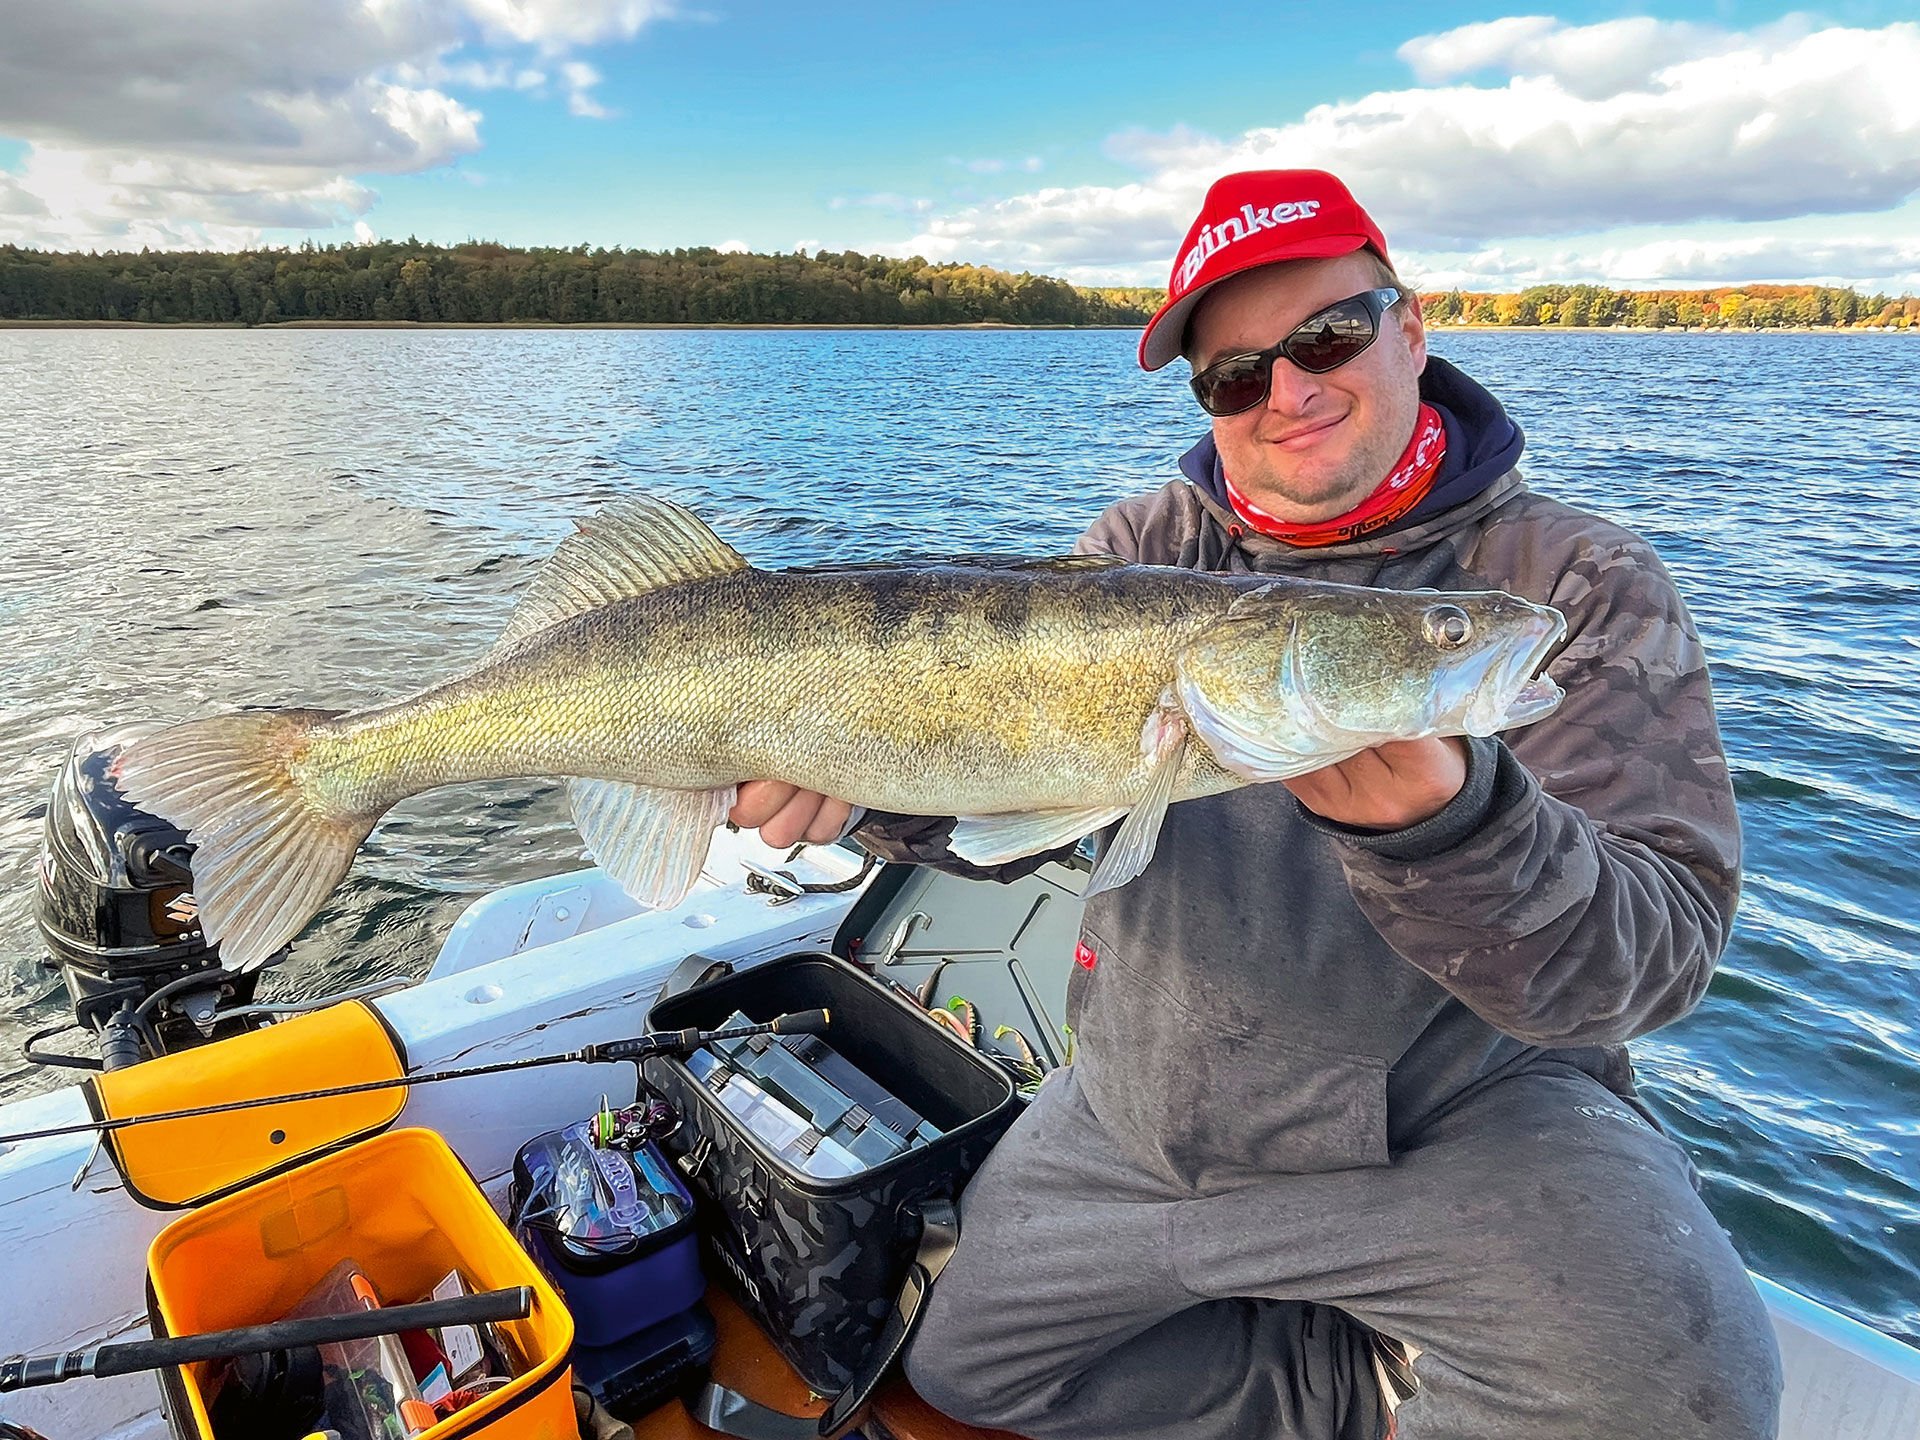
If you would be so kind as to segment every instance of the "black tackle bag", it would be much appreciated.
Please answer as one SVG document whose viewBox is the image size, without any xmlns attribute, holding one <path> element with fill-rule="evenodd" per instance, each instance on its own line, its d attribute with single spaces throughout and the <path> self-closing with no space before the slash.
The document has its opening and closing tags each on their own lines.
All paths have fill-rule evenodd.
<svg viewBox="0 0 1920 1440">
<path fill-rule="evenodd" d="M 644 1061 L 642 1082 L 674 1108 L 681 1126 L 662 1142 L 696 1193 L 702 1240 L 726 1287 L 812 1389 L 834 1401 L 818 1420 L 786 1416 L 712 1384 L 690 1408 L 711 1428 L 760 1440 L 798 1440 L 835 1434 L 852 1420 L 910 1340 L 932 1284 L 958 1237 L 955 1198 L 1022 1108 L 1012 1080 L 1000 1066 L 960 1041 L 906 997 L 831 954 L 803 951 L 735 972 L 697 957 L 678 971 L 648 1015 L 648 1030 L 716 1029 L 740 1011 L 757 1024 L 791 1012 L 826 1008 L 832 1019 L 823 1037 L 832 1049 L 940 1131 L 937 1137 L 851 1175 L 823 1179 L 778 1156 L 677 1056 Z"/>
</svg>

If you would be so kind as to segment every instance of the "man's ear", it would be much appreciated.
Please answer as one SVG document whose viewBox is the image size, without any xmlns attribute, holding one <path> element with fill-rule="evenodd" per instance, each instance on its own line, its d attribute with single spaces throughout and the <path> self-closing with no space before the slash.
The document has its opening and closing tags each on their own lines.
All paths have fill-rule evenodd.
<svg viewBox="0 0 1920 1440">
<path fill-rule="evenodd" d="M 1419 293 L 1409 287 L 1401 307 L 1401 325 L 1416 365 L 1416 373 L 1424 373 L 1427 357 L 1426 335 L 1423 310 Z"/>
</svg>

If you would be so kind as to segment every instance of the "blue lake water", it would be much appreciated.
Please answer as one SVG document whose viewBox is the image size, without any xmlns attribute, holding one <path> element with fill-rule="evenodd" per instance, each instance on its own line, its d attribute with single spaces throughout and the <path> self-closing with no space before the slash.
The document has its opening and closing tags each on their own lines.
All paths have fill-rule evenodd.
<svg viewBox="0 0 1920 1440">
<path fill-rule="evenodd" d="M 635 487 L 660 487 L 691 504 L 756 564 L 985 550 L 1055 552 L 1108 500 L 1160 484 L 1201 427 L 1180 379 L 1137 372 L 1127 332 L 13 331 L 0 331 L 0 485 L 9 543 L 0 596 L 0 1098 L 61 1082 L 18 1061 L 18 1041 L 64 1014 L 59 982 L 41 969 L 30 900 L 44 794 L 72 738 L 111 722 L 244 703 L 358 704 L 399 694 L 480 654 L 539 560 L 579 516 Z M 1639 529 L 1666 556 L 1706 638 L 1746 828 L 1746 886 L 1735 937 L 1709 996 L 1693 1016 L 1633 1046 L 1644 1089 L 1704 1173 L 1707 1198 L 1754 1268 L 1892 1332 L 1920 1342 L 1920 625 L 1920 340 L 1896 336 L 1441 333 L 1434 348 L 1491 387 L 1527 429 L 1532 483 Z M 422 796 L 391 817 L 269 992 L 311 993 L 390 973 L 420 973 L 461 907 L 485 889 L 580 863 L 563 802 L 552 786 L 499 785 Z"/>
</svg>

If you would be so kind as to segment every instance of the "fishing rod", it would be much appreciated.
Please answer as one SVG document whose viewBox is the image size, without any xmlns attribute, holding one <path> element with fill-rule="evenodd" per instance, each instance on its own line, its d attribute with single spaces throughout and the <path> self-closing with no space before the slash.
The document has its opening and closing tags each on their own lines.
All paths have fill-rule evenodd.
<svg viewBox="0 0 1920 1440">
<path fill-rule="evenodd" d="M 831 1014 L 824 1008 L 780 1015 L 768 1022 L 708 1031 L 693 1029 L 653 1032 L 626 1039 L 590 1044 L 572 1052 L 527 1057 L 466 1068 L 411 1074 L 398 1077 L 147 1114 L 89 1121 L 0 1136 L 0 1145 L 77 1134 L 105 1134 L 132 1126 L 215 1115 L 254 1108 L 340 1097 L 388 1089 L 498 1074 L 554 1064 L 635 1062 L 663 1054 L 686 1053 L 708 1043 L 768 1035 L 821 1034 L 827 1029 Z"/>
<path fill-rule="evenodd" d="M 201 1361 L 225 1359 L 284 1349 L 340 1343 L 421 1329 L 522 1319 L 532 1313 L 532 1287 L 518 1286 L 437 1300 L 349 1313 L 288 1319 L 220 1331 L 108 1344 L 62 1353 L 0 1357 L 0 1393 L 54 1384 L 81 1377 L 103 1378 Z"/>
</svg>

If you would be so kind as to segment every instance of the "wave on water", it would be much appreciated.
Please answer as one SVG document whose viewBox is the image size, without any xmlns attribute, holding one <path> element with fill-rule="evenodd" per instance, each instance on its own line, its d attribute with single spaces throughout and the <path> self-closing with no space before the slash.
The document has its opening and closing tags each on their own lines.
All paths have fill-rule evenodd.
<svg viewBox="0 0 1920 1440">
<path fill-rule="evenodd" d="M 45 791 L 72 740 L 112 723 L 259 703 L 366 705 L 406 693 L 483 655 L 539 562 L 584 514 L 633 489 L 659 489 L 691 506 L 754 563 L 769 566 L 960 553 L 1061 553 L 1106 502 L 1162 484 L 1203 427 L 1177 379 L 1139 373 L 1123 332 L 1 331 L 0 478 L 13 508 L 0 683 L 0 1056 L 67 1008 L 40 962 L 30 903 Z M 1746 837 L 1746 897 L 1719 975 L 1697 1013 L 1633 1046 L 1649 1101 L 1697 1162 L 1709 1202 L 1754 1268 L 1898 1335 L 1920 1337 L 1920 689 L 1920 527 L 1913 341 L 1901 337 L 1516 335 L 1455 331 L 1435 345 L 1500 396 L 1527 430 L 1529 483 L 1637 528 L 1661 550 L 1706 642 Z M 315 993 L 393 974 L 418 974 L 469 899 L 496 886 L 584 864 L 558 788 L 527 784 L 444 791 L 407 803 L 383 827 L 266 993 Z M 63 1082 L 0 1060 L 0 1097 Z"/>
</svg>

